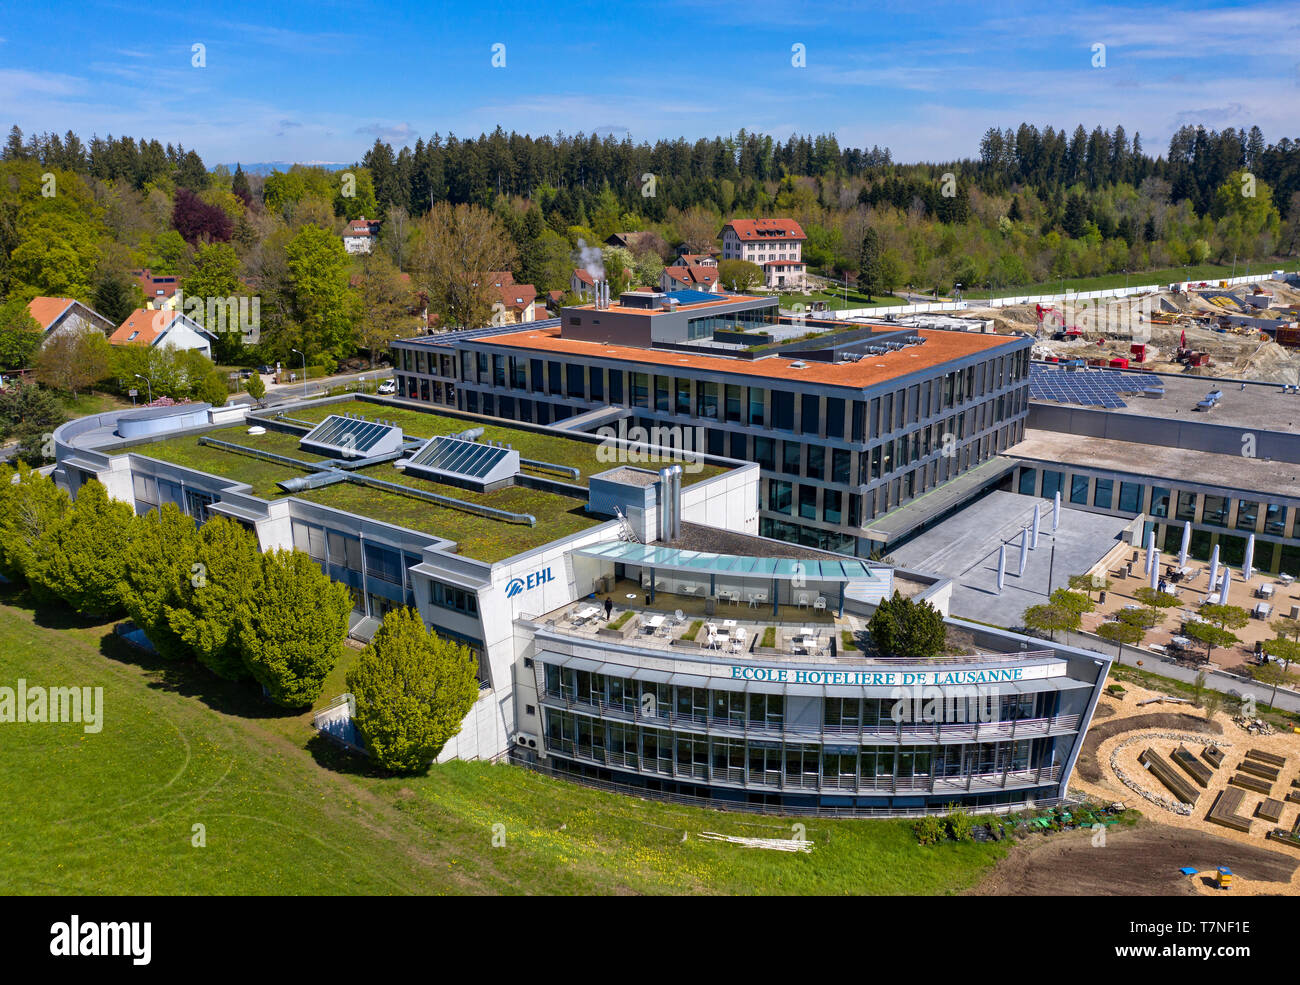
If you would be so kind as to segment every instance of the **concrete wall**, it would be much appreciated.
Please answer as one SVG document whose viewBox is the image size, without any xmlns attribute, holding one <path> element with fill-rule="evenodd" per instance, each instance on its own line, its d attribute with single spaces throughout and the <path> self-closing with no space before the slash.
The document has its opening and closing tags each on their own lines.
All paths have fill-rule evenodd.
<svg viewBox="0 0 1300 985">
<path fill-rule="evenodd" d="M 1166 418 L 1151 418 L 1130 414 L 1116 414 L 1106 410 L 1044 404 L 1031 402 L 1027 426 L 1031 428 L 1101 438 L 1232 455 L 1241 455 L 1244 435 L 1254 435 L 1256 458 L 1300 463 L 1300 434 L 1197 421 L 1183 421 Z"/>
</svg>

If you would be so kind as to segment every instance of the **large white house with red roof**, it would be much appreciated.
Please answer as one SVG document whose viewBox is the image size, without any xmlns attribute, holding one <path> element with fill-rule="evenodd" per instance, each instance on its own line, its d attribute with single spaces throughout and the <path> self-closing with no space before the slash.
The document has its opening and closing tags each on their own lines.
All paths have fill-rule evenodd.
<svg viewBox="0 0 1300 985">
<path fill-rule="evenodd" d="M 376 220 L 367 220 L 364 216 L 358 219 L 351 220 L 342 237 L 345 250 L 350 254 L 367 254 L 371 253 L 380 228 L 380 222 Z"/>
<path fill-rule="evenodd" d="M 807 238 L 799 223 L 791 218 L 734 219 L 722 229 L 722 259 L 736 259 L 755 263 L 763 269 L 765 285 L 770 288 L 802 290 L 806 288 L 806 264 L 801 260 L 802 242 Z"/>
</svg>

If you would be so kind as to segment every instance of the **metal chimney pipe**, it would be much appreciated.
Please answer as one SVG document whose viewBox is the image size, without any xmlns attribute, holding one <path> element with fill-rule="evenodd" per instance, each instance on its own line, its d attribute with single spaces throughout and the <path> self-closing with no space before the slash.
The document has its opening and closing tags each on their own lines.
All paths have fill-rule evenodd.
<svg viewBox="0 0 1300 985">
<path fill-rule="evenodd" d="M 658 531 L 660 541 L 665 542 L 672 540 L 672 522 L 671 518 L 672 500 L 672 470 L 670 466 L 659 469 L 659 498 Z"/>
<path fill-rule="evenodd" d="M 672 488 L 671 539 L 675 541 L 681 538 L 681 518 L 682 482 L 683 468 L 679 465 L 672 465 L 670 469 Z"/>
</svg>

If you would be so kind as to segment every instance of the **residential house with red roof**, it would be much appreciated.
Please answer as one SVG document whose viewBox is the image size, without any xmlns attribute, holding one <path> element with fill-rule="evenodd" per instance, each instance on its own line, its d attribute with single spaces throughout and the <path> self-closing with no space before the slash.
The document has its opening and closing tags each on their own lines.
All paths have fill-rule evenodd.
<svg viewBox="0 0 1300 985">
<path fill-rule="evenodd" d="M 791 219 L 763 218 L 759 219 L 735 219 L 724 226 L 720 234 L 723 246 L 722 259 L 738 259 L 755 263 L 763 269 L 765 286 L 772 289 L 802 290 L 806 289 L 806 264 L 801 260 L 802 244 L 806 236 L 799 223 Z"/>
<path fill-rule="evenodd" d="M 370 220 L 363 217 L 350 221 L 342 237 L 345 250 L 350 254 L 367 254 L 371 253 L 379 232 L 381 223 L 376 220 Z"/>
<path fill-rule="evenodd" d="M 176 296 L 181 287 L 180 278 L 175 275 L 154 275 L 149 268 L 131 271 L 132 276 L 144 295 L 147 308 L 157 310 L 174 308 L 176 304 Z"/>
<path fill-rule="evenodd" d="M 719 271 L 716 265 L 688 263 L 664 268 L 660 280 L 660 290 L 667 292 L 682 290 L 698 290 L 716 294 L 719 288 Z"/>
<path fill-rule="evenodd" d="M 71 298 L 38 296 L 28 303 L 28 310 L 33 319 L 40 325 L 43 335 L 42 345 L 57 334 L 94 329 L 107 334 L 115 330 L 112 321 L 82 303 Z"/>
<path fill-rule="evenodd" d="M 170 310 L 152 310 L 145 308 L 135 310 L 109 338 L 112 345 L 140 345 L 154 347 L 161 346 L 184 350 L 198 350 L 211 359 L 214 337 L 201 325 L 182 313 Z"/>
<path fill-rule="evenodd" d="M 497 295 L 497 299 L 493 302 L 493 314 L 492 323 L 498 325 L 523 324 L 535 321 L 535 305 L 537 294 L 534 285 L 516 283 L 510 271 L 496 271 L 489 274 L 491 285 Z"/>
</svg>

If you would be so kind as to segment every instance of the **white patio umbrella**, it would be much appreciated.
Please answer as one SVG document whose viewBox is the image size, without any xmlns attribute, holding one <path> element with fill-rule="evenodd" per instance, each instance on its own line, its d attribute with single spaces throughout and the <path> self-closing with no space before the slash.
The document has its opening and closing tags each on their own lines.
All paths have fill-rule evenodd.
<svg viewBox="0 0 1300 985">
<path fill-rule="evenodd" d="M 1022 528 L 1020 543 L 1020 551 L 1018 565 L 1018 577 L 1023 576 L 1026 564 L 1029 532 L 1029 527 Z"/>
<path fill-rule="evenodd" d="M 1038 541 L 1040 522 L 1040 504 L 1035 503 L 1033 509 L 1031 530 L 1030 549 L 1036 550 L 1038 545 Z"/>
<path fill-rule="evenodd" d="M 1219 594 L 1219 604 L 1228 605 L 1229 590 L 1232 578 L 1230 569 L 1225 564 Z"/>
<path fill-rule="evenodd" d="M 1149 575 L 1152 569 L 1156 550 L 1155 543 L 1155 533 L 1153 528 L 1148 534 L 1146 546 L 1145 570 Z"/>
<path fill-rule="evenodd" d="M 1190 544 L 1191 530 L 1190 521 L 1185 521 L 1179 555 L 1179 569 L 1186 568 Z"/>
<path fill-rule="evenodd" d="M 1152 562 L 1150 568 L 1150 587 L 1155 590 L 1158 586 L 1160 566 L 1159 563 L 1159 552 L 1155 551 L 1152 556 Z"/>
<path fill-rule="evenodd" d="M 1255 546 L 1255 533 L 1250 533 L 1245 551 L 1243 567 L 1243 579 L 1248 582 L 1252 576 L 1253 572 L 1253 557 Z"/>
<path fill-rule="evenodd" d="M 997 586 L 999 595 L 1004 589 L 1006 565 L 1006 545 L 1005 543 L 1000 546 L 999 552 L 997 574 Z"/>
<path fill-rule="evenodd" d="M 1217 543 L 1213 549 L 1210 561 L 1208 591 L 1214 591 L 1217 585 L 1219 578 L 1219 547 Z"/>
<path fill-rule="evenodd" d="M 1056 531 L 1059 526 L 1060 519 L 1061 501 L 1060 491 L 1058 489 L 1054 495 L 1053 508 L 1053 513 L 1052 530 Z"/>
</svg>

